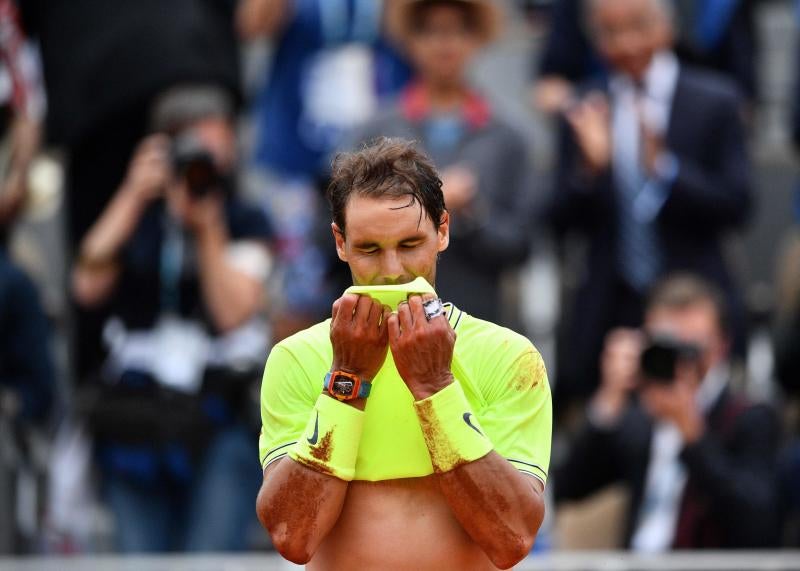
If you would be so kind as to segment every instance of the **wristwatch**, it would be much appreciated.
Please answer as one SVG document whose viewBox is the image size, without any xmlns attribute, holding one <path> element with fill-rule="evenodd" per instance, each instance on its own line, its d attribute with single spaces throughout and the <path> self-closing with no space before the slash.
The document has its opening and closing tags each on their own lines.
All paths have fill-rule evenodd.
<svg viewBox="0 0 800 571">
<path fill-rule="evenodd" d="M 360 398 L 365 398 L 369 396 L 371 389 L 371 382 L 361 378 L 354 374 L 338 370 L 327 372 L 324 379 L 324 389 L 333 397 L 340 401 L 348 401 Z"/>
</svg>

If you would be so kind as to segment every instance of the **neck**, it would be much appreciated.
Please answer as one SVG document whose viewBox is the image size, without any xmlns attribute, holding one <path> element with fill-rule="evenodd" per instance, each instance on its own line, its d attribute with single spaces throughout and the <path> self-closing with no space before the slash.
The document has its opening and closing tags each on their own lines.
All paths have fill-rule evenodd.
<svg viewBox="0 0 800 571">
<path fill-rule="evenodd" d="M 447 82 L 438 82 L 427 80 L 423 80 L 422 85 L 425 91 L 432 109 L 436 111 L 451 111 L 457 109 L 463 105 L 468 98 L 469 90 L 466 84 L 462 82 L 451 83 Z"/>
</svg>

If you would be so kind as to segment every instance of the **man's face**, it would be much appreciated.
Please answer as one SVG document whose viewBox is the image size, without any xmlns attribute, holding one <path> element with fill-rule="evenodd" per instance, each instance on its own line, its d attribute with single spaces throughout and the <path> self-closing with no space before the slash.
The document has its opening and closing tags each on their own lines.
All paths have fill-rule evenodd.
<svg viewBox="0 0 800 571">
<path fill-rule="evenodd" d="M 338 257 L 349 264 L 354 285 L 383 285 L 408 283 L 421 275 L 430 283 L 434 285 L 437 255 L 446 249 L 449 242 L 449 219 L 446 212 L 438 229 L 419 203 L 406 197 L 396 198 L 372 198 L 353 194 L 348 200 L 345 210 L 346 227 L 344 235 L 335 223 L 332 225 Z"/>
<path fill-rule="evenodd" d="M 701 380 L 713 366 L 725 359 L 727 351 L 727 344 L 724 335 L 719 326 L 717 312 L 715 306 L 710 302 L 696 302 L 684 308 L 658 307 L 652 309 L 647 313 L 645 321 L 645 330 L 652 335 L 665 335 L 675 338 L 680 341 L 697 346 L 701 349 L 697 381 Z"/>
<path fill-rule="evenodd" d="M 478 42 L 474 32 L 469 29 L 463 10 L 451 5 L 442 4 L 425 9 L 420 28 L 412 36 L 410 42 L 410 53 L 417 72 L 425 79 L 441 84 L 450 85 L 463 81 L 467 65 L 478 46 Z"/>
<path fill-rule="evenodd" d="M 670 40 L 669 24 L 666 17 L 656 5 L 656 0 L 590 0 L 590 23 L 597 48 L 615 72 L 622 73 L 636 80 L 642 80 L 655 53 L 668 47 Z"/>
</svg>

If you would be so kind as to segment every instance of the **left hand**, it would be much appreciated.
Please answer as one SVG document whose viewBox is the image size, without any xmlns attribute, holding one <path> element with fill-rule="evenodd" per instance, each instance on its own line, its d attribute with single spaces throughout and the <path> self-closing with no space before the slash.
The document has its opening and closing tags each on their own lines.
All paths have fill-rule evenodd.
<svg viewBox="0 0 800 571">
<path fill-rule="evenodd" d="M 421 295 L 411 295 L 407 303 L 401 303 L 398 307 L 397 314 L 393 313 L 388 320 L 389 344 L 397 370 L 416 400 L 428 398 L 454 381 L 450 370 L 456 336 L 445 314 L 426 320 L 423 302 L 436 297 L 432 294 Z"/>
<path fill-rule="evenodd" d="M 673 423 L 680 431 L 686 444 L 694 443 L 701 437 L 704 431 L 704 420 L 695 400 L 696 388 L 699 383 L 696 364 L 689 362 L 677 364 L 676 371 L 676 378 L 669 384 L 663 384 L 651 382 L 646 383 L 642 390 L 642 395 L 645 407 L 657 419 Z"/>
</svg>

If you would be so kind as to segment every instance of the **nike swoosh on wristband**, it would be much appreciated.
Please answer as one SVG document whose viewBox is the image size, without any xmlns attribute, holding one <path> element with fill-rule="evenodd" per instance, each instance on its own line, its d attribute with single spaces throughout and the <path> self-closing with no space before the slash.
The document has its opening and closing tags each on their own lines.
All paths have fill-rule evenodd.
<svg viewBox="0 0 800 571">
<path fill-rule="evenodd" d="M 314 428 L 314 431 L 311 437 L 307 437 L 307 441 L 312 445 L 316 445 L 316 444 L 318 440 L 318 426 L 319 414 L 317 410 L 316 412 L 316 416 Z"/>
<path fill-rule="evenodd" d="M 465 412 L 463 415 L 463 419 L 468 426 L 474 430 L 480 435 L 485 437 L 485 435 L 472 423 L 470 419 L 473 415 L 471 412 Z"/>
</svg>

